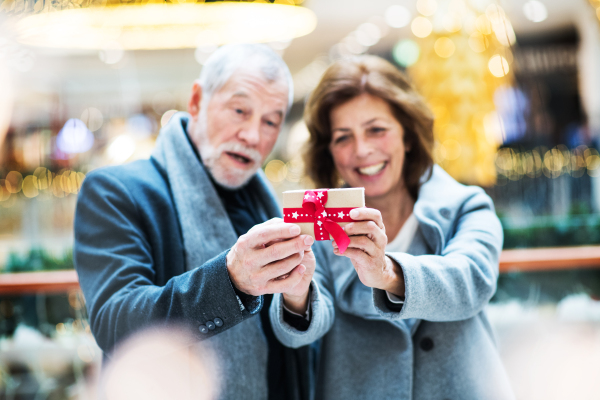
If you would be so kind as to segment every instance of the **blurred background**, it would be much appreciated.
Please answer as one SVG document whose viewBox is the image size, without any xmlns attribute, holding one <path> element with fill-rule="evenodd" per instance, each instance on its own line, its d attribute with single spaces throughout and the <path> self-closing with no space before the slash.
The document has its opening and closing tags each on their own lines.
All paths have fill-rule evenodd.
<svg viewBox="0 0 600 400">
<path fill-rule="evenodd" d="M 208 56 L 221 44 L 240 41 L 267 42 L 289 65 L 295 83 L 295 102 L 275 148 L 263 168 L 277 192 L 313 187 L 305 177 L 300 150 L 309 135 L 302 120 L 304 101 L 328 65 L 339 58 L 359 54 L 374 54 L 388 59 L 407 72 L 435 113 L 435 161 L 460 182 L 482 186 L 493 199 L 504 227 L 505 243 L 497 292 L 488 311 L 498 337 L 500 351 L 518 399 L 600 399 L 600 72 L 600 1 L 592 0 L 303 0 L 284 0 L 229 3 L 179 0 L 169 2 L 101 0 L 0 0 L 0 399 L 90 399 L 89 382 L 97 373 L 102 355 L 92 338 L 72 262 L 73 218 L 78 190 L 89 170 L 148 157 L 160 129 L 177 110 L 185 110 L 191 87 Z"/>
</svg>

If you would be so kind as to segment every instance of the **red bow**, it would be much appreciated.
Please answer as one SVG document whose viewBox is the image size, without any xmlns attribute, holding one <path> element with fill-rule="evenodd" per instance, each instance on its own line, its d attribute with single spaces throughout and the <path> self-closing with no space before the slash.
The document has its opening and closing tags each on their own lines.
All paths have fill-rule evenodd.
<svg viewBox="0 0 600 400">
<path fill-rule="evenodd" d="M 321 189 L 319 190 L 306 190 L 301 208 L 284 208 L 284 222 L 301 223 L 314 222 L 315 239 L 320 241 L 325 240 L 329 240 L 329 235 L 332 236 L 342 255 L 351 241 L 345 231 L 337 224 L 340 222 L 353 222 L 348 213 L 356 207 L 334 208 L 325 208 L 324 204 L 327 204 L 327 189 Z"/>
</svg>

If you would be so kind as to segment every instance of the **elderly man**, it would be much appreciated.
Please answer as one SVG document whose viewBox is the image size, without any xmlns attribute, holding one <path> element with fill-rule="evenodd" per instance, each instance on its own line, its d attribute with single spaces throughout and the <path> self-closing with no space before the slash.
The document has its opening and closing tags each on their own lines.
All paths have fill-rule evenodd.
<svg viewBox="0 0 600 400">
<path fill-rule="evenodd" d="M 122 339 L 140 328 L 158 323 L 184 324 L 194 328 L 196 338 L 216 353 L 221 381 L 221 398 L 297 398 L 299 389 L 285 380 L 285 371 L 297 371 L 296 358 L 287 366 L 289 351 L 276 342 L 269 321 L 267 308 L 273 293 L 284 293 L 289 310 L 304 316 L 308 302 L 305 293 L 315 271 L 315 259 L 311 249 L 313 238 L 300 234 L 300 228 L 277 219 L 281 212 L 260 168 L 274 145 L 293 97 L 291 75 L 282 59 L 264 45 L 230 45 L 218 49 L 203 67 L 199 80 L 194 83 L 188 107 L 189 114 L 177 113 L 160 133 L 152 157 L 125 165 L 100 169 L 89 174 L 82 187 L 76 211 L 74 258 L 82 289 L 86 298 L 92 331 L 101 348 L 108 353 Z"/>
</svg>

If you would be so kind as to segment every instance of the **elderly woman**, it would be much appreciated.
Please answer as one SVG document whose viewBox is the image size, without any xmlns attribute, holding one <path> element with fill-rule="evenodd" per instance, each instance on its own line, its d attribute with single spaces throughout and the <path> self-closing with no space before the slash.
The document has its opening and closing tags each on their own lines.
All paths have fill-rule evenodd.
<svg viewBox="0 0 600 400">
<path fill-rule="evenodd" d="M 305 118 L 311 136 L 306 157 L 308 173 L 319 187 L 365 187 L 366 207 L 350 212 L 354 221 L 344 227 L 351 240 L 348 248 L 342 255 L 334 243 L 333 250 L 316 247 L 318 270 L 312 286 L 308 329 L 295 329 L 296 324 L 277 323 L 291 310 L 298 311 L 297 302 L 283 295 L 276 298 L 270 311 L 276 335 L 286 346 L 300 347 L 324 336 L 317 380 L 317 399 L 513 399 L 512 394 L 496 348 L 492 330 L 483 310 L 495 291 L 498 272 L 498 258 L 502 245 L 502 230 L 491 200 L 481 188 L 461 185 L 432 162 L 433 115 L 403 74 L 385 60 L 371 55 L 336 62 L 327 70 L 306 105 Z M 330 319 L 331 297 L 335 308 L 335 322 Z"/>
</svg>

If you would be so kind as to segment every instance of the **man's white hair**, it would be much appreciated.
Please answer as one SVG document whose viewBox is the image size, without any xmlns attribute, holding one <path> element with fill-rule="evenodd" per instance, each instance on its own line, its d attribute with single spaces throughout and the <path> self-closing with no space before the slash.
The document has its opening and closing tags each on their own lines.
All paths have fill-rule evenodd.
<svg viewBox="0 0 600 400">
<path fill-rule="evenodd" d="M 203 93 L 203 101 L 207 100 L 223 86 L 237 70 L 250 71 L 255 70 L 260 73 L 265 80 L 270 83 L 283 78 L 287 84 L 288 90 L 288 98 L 287 111 L 292 105 L 294 96 L 293 93 L 293 82 L 291 74 L 287 66 L 280 56 L 269 47 L 263 44 L 229 44 L 221 47 L 212 54 L 202 68 L 199 80 Z"/>
</svg>

